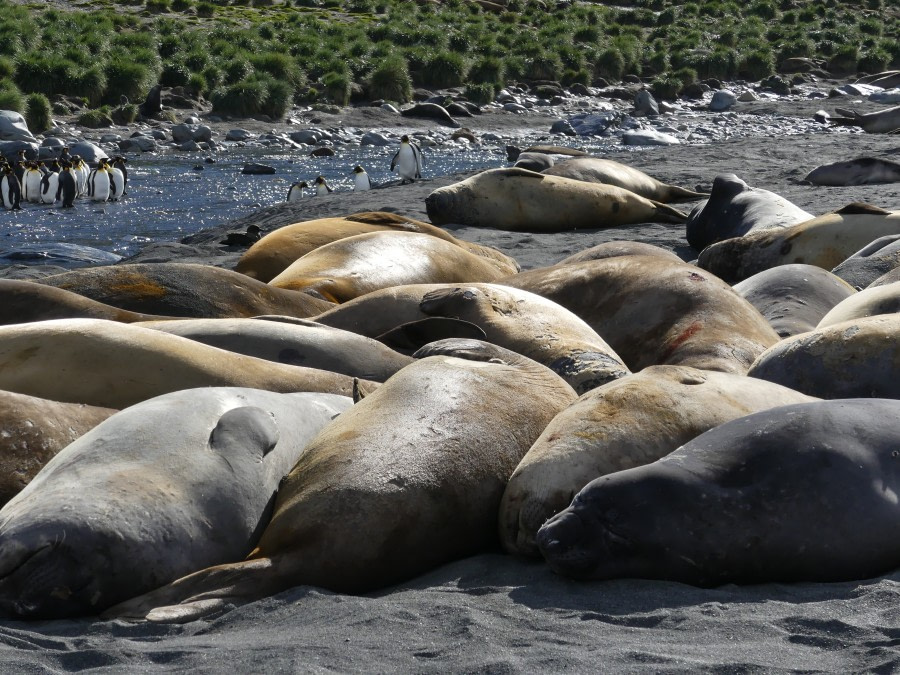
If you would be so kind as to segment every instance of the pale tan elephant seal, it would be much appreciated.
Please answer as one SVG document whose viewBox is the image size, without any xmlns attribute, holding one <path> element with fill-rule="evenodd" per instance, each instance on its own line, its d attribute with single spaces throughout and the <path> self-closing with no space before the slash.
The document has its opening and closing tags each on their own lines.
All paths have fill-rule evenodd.
<svg viewBox="0 0 900 675">
<path fill-rule="evenodd" d="M 765 269 L 792 263 L 804 263 L 830 270 L 874 240 L 891 234 L 900 234 L 900 211 L 891 212 L 866 204 L 853 203 L 835 212 L 787 227 L 751 233 L 709 245 L 699 254 L 698 265 L 730 283 L 741 281 Z"/>
<path fill-rule="evenodd" d="M 573 254 L 554 264 L 561 265 L 582 262 L 626 255 L 647 255 L 663 257 L 675 261 L 681 261 L 677 254 L 658 246 L 642 242 L 632 241 L 614 241 L 612 242 L 605 242 Z"/>
<path fill-rule="evenodd" d="M 120 409 L 158 395 L 182 389 L 210 386 L 243 386 L 280 392 L 301 391 L 352 395 L 354 378 L 322 370 L 275 363 L 226 351 L 177 336 L 129 324 L 93 319 L 63 319 L 0 327 L 0 389 L 61 401 L 116 408 Z M 368 389 L 378 385 L 367 381 L 362 385 Z"/>
<path fill-rule="evenodd" d="M 426 199 L 426 209 L 431 221 L 438 225 L 454 223 L 476 227 L 490 227 L 511 231 L 556 232 L 580 228 L 607 228 L 643 222 L 685 222 L 686 215 L 667 205 L 647 199 L 617 186 L 591 183 L 514 168 L 487 170 L 458 183 L 435 190 Z"/>
<path fill-rule="evenodd" d="M 542 171 L 544 175 L 559 176 L 587 182 L 618 186 L 648 199 L 664 203 L 682 200 L 689 200 L 705 198 L 709 195 L 664 183 L 635 168 L 612 160 L 595 157 L 574 157 L 561 162 L 557 162 L 551 167 Z"/>
<path fill-rule="evenodd" d="M 489 282 L 516 272 L 518 268 L 493 259 L 477 256 L 453 244 L 429 235 L 400 232 L 375 232 L 348 237 L 322 246 L 297 260 L 270 281 L 269 286 L 296 291 L 311 291 L 335 303 L 341 303 L 383 288 L 407 284 L 453 282 Z"/>
<path fill-rule="evenodd" d="M 507 485 L 500 508 L 499 524 L 501 541 L 508 552 L 532 556 L 539 555 L 535 540 L 536 532 L 545 521 L 568 506 L 575 494 L 591 481 L 598 477 L 656 461 L 707 430 L 739 417 L 777 406 L 817 400 L 781 386 L 740 375 L 699 370 L 681 366 L 652 366 L 588 392 L 555 417 L 522 460 Z"/>
<path fill-rule="evenodd" d="M 0 507 L 24 488 L 45 464 L 61 450 L 114 413 L 115 409 L 85 405 L 59 402 L 7 391 L 0 391 Z"/>
<path fill-rule="evenodd" d="M 831 308 L 829 312 L 822 317 L 815 328 L 820 329 L 836 324 L 871 316 L 886 314 L 895 314 L 900 312 L 900 282 L 895 282 L 890 284 L 863 289 L 857 293 L 850 295 Z"/>
<path fill-rule="evenodd" d="M 453 560 L 498 546 L 497 512 L 505 485 L 519 460 L 553 417 L 576 398 L 571 388 L 547 368 L 502 348 L 474 341 L 446 341 L 433 348 L 438 355 L 420 358 L 335 420 L 312 441 L 279 489 L 272 518 L 257 546 L 244 563 L 212 567 L 112 609 L 107 616 L 136 616 L 165 621 L 186 621 L 228 603 L 243 603 L 305 583 L 341 592 L 362 593 L 405 580 Z M 442 355 L 447 351 L 467 358 Z"/>
<path fill-rule="evenodd" d="M 287 225 L 268 234 L 251 246 L 236 264 L 235 271 L 264 282 L 269 281 L 283 271 L 292 263 L 316 248 L 346 237 L 378 231 L 412 232 L 430 235 L 456 245 L 476 255 L 493 259 L 517 268 L 515 260 L 495 249 L 455 238 L 445 231 L 430 224 L 389 212 L 363 212 L 343 217 L 318 219 Z"/>
<path fill-rule="evenodd" d="M 720 279 L 690 264 L 654 256 L 619 256 L 611 258 L 531 270 L 505 279 L 499 283 L 530 291 L 560 304 L 579 316 L 605 340 L 634 372 L 651 365 L 678 365 L 743 374 L 758 355 L 778 341 L 778 336 L 756 309 Z"/>
</svg>

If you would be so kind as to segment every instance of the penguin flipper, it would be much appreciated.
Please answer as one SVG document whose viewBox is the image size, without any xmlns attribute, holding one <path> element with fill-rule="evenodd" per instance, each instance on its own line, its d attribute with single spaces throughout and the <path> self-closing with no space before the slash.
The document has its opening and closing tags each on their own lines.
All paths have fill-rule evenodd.
<svg viewBox="0 0 900 675">
<path fill-rule="evenodd" d="M 399 157 L 400 152 L 398 150 L 393 157 L 391 161 L 390 170 L 392 172 L 394 171 Z"/>
</svg>

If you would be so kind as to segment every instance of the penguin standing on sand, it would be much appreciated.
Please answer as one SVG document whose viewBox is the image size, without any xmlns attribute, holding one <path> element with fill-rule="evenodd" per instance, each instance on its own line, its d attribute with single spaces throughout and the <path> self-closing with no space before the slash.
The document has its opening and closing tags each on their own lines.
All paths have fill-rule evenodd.
<svg viewBox="0 0 900 675">
<path fill-rule="evenodd" d="M 62 200 L 62 207 L 73 207 L 77 192 L 77 179 L 74 170 L 70 161 L 61 162 L 62 168 L 59 174 L 58 185 L 56 197 L 56 201 Z"/>
<path fill-rule="evenodd" d="M 48 171 L 41 177 L 40 190 L 40 199 L 43 204 L 52 204 L 56 201 L 58 188 L 60 165 L 55 159 L 49 164 Z"/>
<path fill-rule="evenodd" d="M 108 201 L 110 197 L 112 182 L 111 176 L 108 165 L 108 159 L 104 158 L 99 160 L 99 164 L 97 169 L 90 171 L 87 183 L 87 195 L 94 201 Z"/>
<path fill-rule="evenodd" d="M 357 191 L 363 191 L 371 189 L 371 183 L 368 175 L 364 169 L 359 164 L 353 168 L 354 182 L 354 189 Z"/>
<path fill-rule="evenodd" d="M 317 197 L 319 195 L 331 193 L 333 190 L 327 183 L 326 179 L 321 175 L 319 175 L 314 182 Z"/>
<path fill-rule="evenodd" d="M 303 189 L 308 188 L 308 184 L 304 181 L 300 181 L 292 184 L 289 189 L 286 200 L 288 202 L 293 202 L 301 199 L 303 195 Z"/>
<path fill-rule="evenodd" d="M 20 203 L 21 197 L 21 189 L 19 181 L 12 166 L 8 164 L 4 164 L 2 170 L 2 176 L 0 176 L 0 200 L 6 210 L 16 210 L 21 209 Z"/>
<path fill-rule="evenodd" d="M 421 178 L 421 170 L 423 165 L 421 148 L 418 145 L 410 140 L 408 135 L 401 136 L 401 144 L 400 148 L 391 161 L 390 169 L 392 172 L 396 169 L 401 178 L 401 184 L 414 181 Z"/>
</svg>

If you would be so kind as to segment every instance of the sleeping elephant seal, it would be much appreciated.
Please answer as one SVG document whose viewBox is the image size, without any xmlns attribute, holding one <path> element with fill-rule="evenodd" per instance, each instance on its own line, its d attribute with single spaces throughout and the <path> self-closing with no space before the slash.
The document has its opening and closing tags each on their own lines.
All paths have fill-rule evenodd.
<svg viewBox="0 0 900 675">
<path fill-rule="evenodd" d="M 454 282 L 490 282 L 518 271 L 518 267 L 502 263 L 496 260 L 475 255 L 458 246 L 429 235 L 400 232 L 375 232 L 345 238 L 320 247 L 297 260 L 270 281 L 269 286 L 297 291 L 312 291 L 338 304 L 383 288 L 408 284 Z"/>
<path fill-rule="evenodd" d="M 900 362 L 900 314 L 883 314 L 830 325 L 783 340 L 760 355 L 749 370 L 748 375 L 780 384 L 813 396 L 828 399 L 851 397 L 871 397 L 900 398 L 900 380 L 896 376 Z"/>
<path fill-rule="evenodd" d="M 493 259 L 512 266 L 518 269 L 517 263 L 511 258 L 493 248 L 458 239 L 434 225 L 388 212 L 362 212 L 344 217 L 316 219 L 284 226 L 268 234 L 251 246 L 236 264 L 235 271 L 263 282 L 269 281 L 287 268 L 291 263 L 319 247 L 346 237 L 378 231 L 412 232 L 430 235 L 456 245 L 476 255 Z"/>
<path fill-rule="evenodd" d="M 538 532 L 538 543 L 547 562 L 557 573 L 582 579 L 641 578 L 671 580 L 705 587 L 728 583 L 831 582 L 865 579 L 894 570 L 900 565 L 900 503 L 893 497 L 900 492 L 900 466 L 898 462 L 900 401 L 856 399 L 805 403 L 780 407 L 743 417 L 714 428 L 654 463 L 605 476 L 588 484 L 574 499 L 571 506 L 547 522 Z"/>
<path fill-rule="evenodd" d="M 900 182 L 900 163 L 880 158 L 864 157 L 851 160 L 847 160 L 818 166 L 808 173 L 803 180 L 814 185 L 827 186 L 854 186 Z"/>
<path fill-rule="evenodd" d="M 864 289 L 848 297 L 833 307 L 828 313 L 823 316 L 815 328 L 820 329 L 836 324 L 867 317 L 900 312 L 900 283 L 895 283 Z"/>
<path fill-rule="evenodd" d="M 609 344 L 634 373 L 650 365 L 678 365 L 743 374 L 758 355 L 778 341 L 778 336 L 756 309 L 718 278 L 690 264 L 654 256 L 619 256 L 604 259 L 531 270 L 503 279 L 500 283 L 536 293 L 565 307 L 580 317 Z"/>
<path fill-rule="evenodd" d="M 246 562 L 209 568 L 111 610 L 109 616 L 147 616 L 152 620 L 185 621 L 228 603 L 242 603 L 306 583 L 341 592 L 361 593 L 397 583 L 443 564 L 497 546 L 497 511 L 506 482 L 521 458 L 552 418 L 576 398 L 572 389 L 548 369 L 524 357 L 483 342 L 450 340 L 427 347 L 418 361 L 405 368 L 326 427 L 311 444 L 280 487 L 271 521 Z M 166 605 L 176 605 L 149 613 L 151 609 Z"/>
<path fill-rule="evenodd" d="M 751 233 L 710 245 L 699 254 L 698 265 L 730 283 L 741 281 L 765 269 L 792 263 L 806 263 L 830 270 L 854 253 L 879 237 L 900 233 L 900 211 L 891 212 L 866 204 L 854 203 L 834 212 L 788 227 Z"/>
<path fill-rule="evenodd" d="M 240 560 L 252 549 L 266 524 L 279 483 L 300 457 L 308 442 L 337 415 L 353 405 L 349 398 L 327 394 L 280 394 L 243 388 L 207 388 L 180 391 L 149 400 L 117 413 L 58 453 L 17 497 L 0 510 L 0 611 L 10 617 L 51 619 L 98 613 L 112 605 L 210 565 Z"/>
<path fill-rule="evenodd" d="M 665 184 L 637 169 L 615 161 L 596 157 L 575 157 L 556 164 L 542 171 L 546 175 L 559 176 L 587 182 L 618 186 L 648 199 L 664 203 L 673 201 L 698 199 L 708 197 L 708 194 L 695 192 L 681 187 Z"/>
<path fill-rule="evenodd" d="M 251 319 L 191 319 L 143 322 L 137 325 L 182 337 L 232 352 L 279 363 L 319 369 L 374 381 L 382 382 L 401 368 L 412 362 L 411 358 L 398 353 L 378 341 L 347 331 L 301 319 L 284 321 L 282 317 L 258 317 Z"/>
<path fill-rule="evenodd" d="M 180 263 L 137 263 L 78 269 L 55 275 L 39 278 L 36 282 L 71 291 L 103 303 L 135 312 L 197 318 L 247 317 L 263 314 L 282 314 L 305 318 L 319 313 L 331 307 L 331 303 L 304 293 L 298 293 L 272 287 L 236 272 L 207 265 Z"/>
<path fill-rule="evenodd" d="M 669 206 L 649 200 L 616 186 L 591 183 L 514 168 L 487 170 L 458 183 L 435 190 L 426 199 L 426 209 L 431 221 L 438 225 L 454 223 L 477 227 L 490 227 L 511 231 L 556 232 L 578 228 L 606 228 L 645 222 L 684 222 L 686 215 Z"/>
<path fill-rule="evenodd" d="M 155 396 L 182 389 L 210 386 L 240 386 L 285 392 L 296 391 L 319 392 L 351 395 L 355 378 L 318 369 L 282 364 L 233 353 L 174 335 L 129 324 L 93 319 L 63 319 L 0 327 L 0 389 L 61 401 L 116 408 L 120 409 Z M 367 389 L 378 385 L 367 381 L 362 384 Z"/>
<path fill-rule="evenodd" d="M 555 265 L 584 262 L 590 260 L 598 260 L 613 257 L 629 255 L 647 255 L 663 257 L 676 261 L 682 261 L 675 253 L 661 247 L 643 242 L 631 241 L 613 241 L 599 244 L 571 255 L 559 261 Z"/>
<path fill-rule="evenodd" d="M 818 267 L 801 264 L 788 264 L 765 270 L 733 286 L 734 290 L 759 310 L 779 336 L 783 338 L 813 330 L 824 316 L 836 305 L 856 293 L 855 289 L 839 277 Z"/>
<path fill-rule="evenodd" d="M 701 251 L 712 243 L 773 228 L 781 228 L 812 219 L 813 215 L 801 209 L 779 195 L 764 189 L 751 187 L 733 174 L 721 174 L 715 177 L 710 198 L 692 210 L 686 224 L 686 237 L 689 244 L 697 251 Z"/>
<path fill-rule="evenodd" d="M 501 541 L 507 552 L 539 556 L 534 536 L 545 521 L 568 506 L 574 495 L 595 478 L 658 460 L 707 430 L 742 416 L 777 406 L 816 400 L 782 386 L 738 375 L 705 371 L 679 366 L 652 366 L 588 392 L 553 419 L 517 467 L 506 488 L 500 508 L 499 523 Z"/>
<path fill-rule="evenodd" d="M 843 126 L 858 126 L 868 133 L 892 133 L 900 129 L 900 106 L 893 107 L 866 114 L 861 114 L 853 110 L 841 109 L 836 109 L 836 112 L 843 117 L 834 116 L 829 118 L 830 123 Z"/>
<path fill-rule="evenodd" d="M 6 391 L 0 391 L 0 507 L 7 502 L 25 487 L 44 465 L 61 450 L 114 413 L 115 409 L 59 402 Z"/>
<path fill-rule="evenodd" d="M 876 279 L 900 265 L 900 233 L 876 238 L 832 269 L 832 273 L 838 276 L 857 289 L 862 289 L 867 287 Z"/>
</svg>

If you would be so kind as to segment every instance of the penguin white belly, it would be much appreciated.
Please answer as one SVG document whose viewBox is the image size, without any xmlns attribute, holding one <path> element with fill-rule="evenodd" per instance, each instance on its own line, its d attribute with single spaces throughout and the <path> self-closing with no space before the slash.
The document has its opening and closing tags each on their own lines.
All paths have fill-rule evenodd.
<svg viewBox="0 0 900 675">
<path fill-rule="evenodd" d="M 396 162 L 397 171 L 401 178 L 408 180 L 414 180 L 421 177 L 421 161 L 415 148 L 409 144 L 403 144 L 399 150 Z"/>
<path fill-rule="evenodd" d="M 43 204 L 52 204 L 56 201 L 58 188 L 59 174 L 54 172 L 50 172 L 43 177 L 41 181 L 41 188 L 40 199 Z"/>
<path fill-rule="evenodd" d="M 23 196 L 26 201 L 34 203 L 40 203 L 41 199 L 40 189 L 41 181 L 43 175 L 38 169 L 29 169 L 24 173 Z"/>
<path fill-rule="evenodd" d="M 91 172 L 85 163 L 81 163 L 74 169 L 76 181 L 76 191 L 78 196 L 88 193 L 88 184 L 89 176 Z"/>
<path fill-rule="evenodd" d="M 356 191 L 370 190 L 370 182 L 367 174 L 363 173 L 358 173 L 354 175 L 354 187 Z"/>
<path fill-rule="evenodd" d="M 90 173 L 88 181 L 88 196 L 95 201 L 108 201 L 110 194 L 110 175 L 108 171 L 102 170 L 95 170 Z"/>
<path fill-rule="evenodd" d="M 296 184 L 290 187 L 288 193 L 286 201 L 291 202 L 299 201 L 302 197 L 302 192 L 303 188 Z"/>
<path fill-rule="evenodd" d="M 110 199 L 117 200 L 124 194 L 124 185 L 125 187 L 124 174 L 120 169 L 114 167 L 109 170 L 111 178 Z"/>
</svg>

